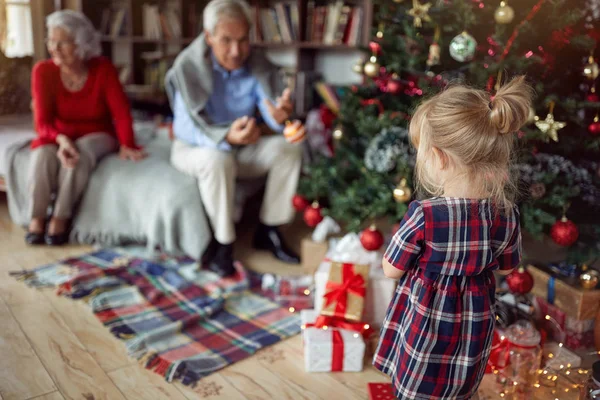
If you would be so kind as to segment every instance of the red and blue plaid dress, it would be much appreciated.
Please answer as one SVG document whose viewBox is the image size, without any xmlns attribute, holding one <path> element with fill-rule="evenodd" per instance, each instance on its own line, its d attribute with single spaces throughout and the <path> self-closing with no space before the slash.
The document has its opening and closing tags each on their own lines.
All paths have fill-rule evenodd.
<svg viewBox="0 0 600 400">
<path fill-rule="evenodd" d="M 398 269 L 407 272 L 400 280 L 382 327 L 380 341 L 373 362 L 378 369 L 391 376 L 396 396 L 401 399 L 469 399 L 475 394 L 482 379 L 489 356 L 495 320 L 495 281 L 492 271 L 498 269 L 513 269 L 520 261 L 521 240 L 518 209 L 508 213 L 496 213 L 490 201 L 485 199 L 435 198 L 430 200 L 412 202 L 399 229 L 385 253 L 385 259 Z"/>
</svg>

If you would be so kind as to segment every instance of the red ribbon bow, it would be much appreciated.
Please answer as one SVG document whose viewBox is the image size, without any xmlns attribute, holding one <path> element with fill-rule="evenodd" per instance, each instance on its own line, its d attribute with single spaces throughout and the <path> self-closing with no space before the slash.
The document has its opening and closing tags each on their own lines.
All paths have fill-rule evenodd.
<svg viewBox="0 0 600 400">
<path fill-rule="evenodd" d="M 347 310 L 348 296 L 353 294 L 364 298 L 366 294 L 365 279 L 359 274 L 354 272 L 354 264 L 344 263 L 342 266 L 342 283 L 339 283 L 328 281 L 326 287 L 326 292 L 324 296 L 325 303 L 325 307 L 327 307 L 334 302 L 336 302 L 335 314 L 345 315 Z"/>
</svg>

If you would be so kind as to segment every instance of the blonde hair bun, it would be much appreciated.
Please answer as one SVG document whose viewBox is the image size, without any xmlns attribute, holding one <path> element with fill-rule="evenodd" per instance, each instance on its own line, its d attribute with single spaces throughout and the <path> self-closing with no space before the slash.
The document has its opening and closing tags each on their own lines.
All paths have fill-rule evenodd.
<svg viewBox="0 0 600 400">
<path fill-rule="evenodd" d="M 500 134 L 509 134 L 517 131 L 527 122 L 531 102 L 533 95 L 533 90 L 530 85 L 526 82 L 524 76 L 519 76 L 500 88 L 490 103 L 490 119 Z"/>
</svg>

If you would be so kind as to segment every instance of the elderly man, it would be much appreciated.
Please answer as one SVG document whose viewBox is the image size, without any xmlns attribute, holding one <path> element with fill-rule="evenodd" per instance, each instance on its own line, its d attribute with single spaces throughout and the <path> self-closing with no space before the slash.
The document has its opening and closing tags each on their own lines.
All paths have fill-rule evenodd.
<svg viewBox="0 0 600 400">
<path fill-rule="evenodd" d="M 300 258 L 286 246 L 277 226 L 290 222 L 294 213 L 290 202 L 296 190 L 301 164 L 301 147 L 287 142 L 281 134 L 284 122 L 289 118 L 292 108 L 289 88 L 273 104 L 272 100 L 278 75 L 276 69 L 262 56 L 250 52 L 249 33 L 252 19 L 249 5 L 242 0 L 211 0 L 203 11 L 204 32 L 180 54 L 166 76 L 167 91 L 174 113 L 173 129 L 176 139 L 172 149 L 171 162 L 177 169 L 198 179 L 201 196 L 214 232 L 215 239 L 204 257 L 210 269 L 225 277 L 235 273 L 233 265 L 233 244 L 236 238 L 233 215 L 235 183 L 236 177 L 249 178 L 267 175 L 265 194 L 260 214 L 260 223 L 253 242 L 255 248 L 271 251 L 279 260 L 297 264 Z M 277 134 L 265 136 L 263 124 Z"/>
</svg>

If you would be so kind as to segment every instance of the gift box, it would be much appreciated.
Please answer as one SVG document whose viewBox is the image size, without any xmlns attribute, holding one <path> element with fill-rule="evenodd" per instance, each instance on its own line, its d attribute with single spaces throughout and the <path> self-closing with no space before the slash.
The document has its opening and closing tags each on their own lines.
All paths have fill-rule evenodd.
<svg viewBox="0 0 600 400">
<path fill-rule="evenodd" d="M 369 275 L 369 266 L 347 263 L 331 262 L 328 277 L 322 299 L 323 300 L 320 312 L 323 315 L 340 318 L 345 320 L 360 321 L 362 318 Z"/>
<path fill-rule="evenodd" d="M 301 265 L 305 273 L 313 275 L 325 257 L 329 248 L 329 244 L 327 241 L 323 242 L 317 242 L 309 238 L 303 238 L 301 241 Z"/>
<path fill-rule="evenodd" d="M 570 315 L 567 315 L 563 310 L 556 306 L 548 303 L 543 297 L 536 296 L 533 303 L 536 310 L 537 318 L 541 323 L 549 338 L 562 343 L 567 347 L 573 350 L 587 349 L 594 347 L 594 329 L 595 319 L 579 320 Z M 550 316 L 551 320 L 545 319 L 546 315 Z"/>
<path fill-rule="evenodd" d="M 369 282 L 367 288 L 363 316 L 362 320 L 374 327 L 378 327 L 382 325 L 389 305 L 396 289 L 397 281 L 386 277 L 381 266 L 374 267 L 372 265 L 369 270 Z M 315 283 L 315 294 L 314 301 L 315 309 L 321 311 L 324 302 L 323 298 L 325 291 L 331 265 L 331 261 L 323 261 L 315 273 L 314 281 Z"/>
<path fill-rule="evenodd" d="M 342 329 L 327 325 L 319 328 L 314 326 L 320 313 L 315 310 L 301 310 L 301 318 L 303 326 L 303 337 L 305 368 L 306 372 L 334 372 L 338 371 L 353 372 L 359 372 L 363 370 L 365 351 L 365 342 L 361 333 L 347 329 Z"/>
<path fill-rule="evenodd" d="M 391 383 L 382 383 L 378 382 L 376 383 L 368 383 L 369 400 L 395 400 L 396 398 L 394 395 L 393 389 Z"/>
<path fill-rule="evenodd" d="M 252 291 L 277 303 L 286 308 L 292 308 L 298 311 L 305 309 L 314 309 L 312 293 L 311 292 L 313 285 L 313 276 L 309 275 L 295 276 L 281 276 L 276 274 L 266 273 L 260 273 L 253 271 L 248 271 L 248 277 Z"/>
<path fill-rule="evenodd" d="M 568 310 L 569 316 L 576 320 L 593 320 L 598 312 L 600 305 L 600 290 L 585 290 L 579 284 L 577 279 L 572 277 L 556 276 L 550 268 L 528 265 L 527 269 L 534 278 L 534 285 L 531 293 L 535 296 L 545 299 L 551 304 L 562 310 Z"/>
</svg>

